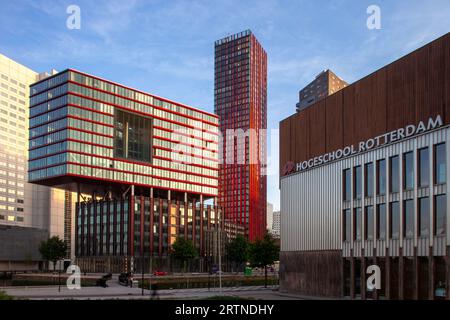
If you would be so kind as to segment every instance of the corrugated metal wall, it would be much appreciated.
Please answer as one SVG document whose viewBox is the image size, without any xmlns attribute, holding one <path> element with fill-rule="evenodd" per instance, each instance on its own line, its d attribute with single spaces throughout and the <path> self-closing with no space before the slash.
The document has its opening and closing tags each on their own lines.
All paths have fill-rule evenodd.
<svg viewBox="0 0 450 320">
<path fill-rule="evenodd" d="M 354 208 L 374 205 L 374 216 L 376 216 L 376 204 L 386 203 L 387 217 L 389 217 L 389 202 L 399 201 L 401 213 L 403 212 L 403 200 L 414 199 L 424 196 L 430 196 L 430 213 L 434 212 L 434 195 L 446 193 L 446 185 L 434 186 L 433 163 L 433 145 L 448 141 L 450 137 L 450 127 L 445 127 L 407 140 L 373 150 L 362 154 L 281 178 L 281 251 L 290 251 L 343 250 L 343 256 L 350 256 L 353 248 L 353 256 L 361 256 L 364 248 L 364 256 L 384 256 L 388 247 L 390 256 L 395 256 L 399 254 L 399 248 L 403 247 L 403 256 L 412 256 L 414 247 L 418 247 L 418 256 L 427 256 L 432 246 L 434 255 L 445 256 L 445 247 L 450 244 L 448 238 L 430 236 L 426 238 L 418 238 L 416 229 L 414 239 L 404 239 L 402 226 L 399 240 L 354 241 L 342 242 L 342 210 L 348 208 L 353 213 Z M 343 185 L 342 174 L 344 169 L 351 168 L 371 162 L 376 166 L 376 160 L 386 159 L 387 174 L 386 191 L 387 196 L 375 196 L 343 203 Z M 410 151 L 414 151 L 415 181 L 413 190 L 405 192 L 402 188 L 403 166 L 400 164 L 400 192 L 396 194 L 389 193 L 389 157 L 402 154 Z M 429 146 L 430 172 L 430 186 L 426 188 L 418 188 L 417 150 Z M 450 201 L 447 197 L 447 235 L 450 230 L 450 221 L 448 217 L 450 210 Z M 447 168 L 449 168 L 450 150 L 450 144 L 447 143 L 446 153 L 447 159 Z M 418 202 L 414 201 L 415 220 L 417 224 Z M 434 226 L 434 216 L 430 214 L 430 226 Z M 447 169 L 447 181 L 450 181 L 450 170 Z M 374 173 L 374 192 L 376 192 L 376 177 Z M 403 214 L 400 215 L 400 225 L 403 226 Z M 363 173 L 362 194 L 365 195 Z M 364 227 L 364 213 L 361 220 Z M 376 228 L 376 218 L 374 224 L 374 235 Z"/>
</svg>

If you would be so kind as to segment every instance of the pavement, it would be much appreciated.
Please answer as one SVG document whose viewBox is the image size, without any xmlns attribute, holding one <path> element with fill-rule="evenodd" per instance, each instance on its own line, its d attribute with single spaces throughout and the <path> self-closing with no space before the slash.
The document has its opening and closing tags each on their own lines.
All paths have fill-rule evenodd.
<svg viewBox="0 0 450 320">
<path fill-rule="evenodd" d="M 222 295 L 265 300 L 298 300 L 298 297 L 288 296 L 278 293 L 278 286 L 268 286 L 267 288 L 260 286 L 223 287 L 221 292 L 218 287 L 212 288 L 174 289 L 158 290 L 156 294 L 149 290 L 144 290 L 144 295 L 142 295 L 142 288 L 132 288 L 119 285 L 117 276 L 113 276 L 113 279 L 107 282 L 108 288 L 96 287 L 83 287 L 80 289 L 68 289 L 64 282 L 60 288 L 57 286 L 41 286 L 19 287 L 0 287 L 0 291 L 4 291 L 8 295 L 21 299 L 41 300 L 52 299 L 148 299 L 152 298 L 165 299 L 203 299 L 209 297 Z"/>
</svg>

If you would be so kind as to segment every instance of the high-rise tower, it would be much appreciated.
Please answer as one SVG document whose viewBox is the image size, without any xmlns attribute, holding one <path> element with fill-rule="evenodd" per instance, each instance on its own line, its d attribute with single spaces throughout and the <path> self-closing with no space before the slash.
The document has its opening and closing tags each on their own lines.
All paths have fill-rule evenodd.
<svg viewBox="0 0 450 320">
<path fill-rule="evenodd" d="M 220 130 L 223 136 L 221 149 L 222 155 L 222 162 L 219 173 L 219 203 L 224 209 L 225 218 L 229 220 L 245 226 L 247 235 L 250 240 L 262 237 L 266 229 L 266 157 L 267 101 L 267 54 L 252 32 L 249 30 L 215 41 L 215 112 L 220 118 Z"/>
</svg>

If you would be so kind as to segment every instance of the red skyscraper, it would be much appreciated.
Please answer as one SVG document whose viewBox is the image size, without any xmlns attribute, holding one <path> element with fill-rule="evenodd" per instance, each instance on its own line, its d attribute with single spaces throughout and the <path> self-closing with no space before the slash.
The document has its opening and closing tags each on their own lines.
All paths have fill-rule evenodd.
<svg viewBox="0 0 450 320">
<path fill-rule="evenodd" d="M 215 41 L 215 112 L 220 118 L 219 127 L 223 136 L 221 149 L 222 155 L 222 162 L 219 173 L 219 204 L 223 207 L 225 218 L 245 226 L 247 235 L 250 240 L 261 238 L 266 229 L 266 164 L 267 94 L 267 54 L 250 30 Z"/>
</svg>

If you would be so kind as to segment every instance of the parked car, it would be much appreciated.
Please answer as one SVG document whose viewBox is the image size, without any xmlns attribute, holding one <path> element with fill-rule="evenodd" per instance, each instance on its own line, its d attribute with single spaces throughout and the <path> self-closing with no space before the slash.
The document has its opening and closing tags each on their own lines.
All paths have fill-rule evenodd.
<svg viewBox="0 0 450 320">
<path fill-rule="evenodd" d="M 155 271 L 154 271 L 153 275 L 158 276 L 164 276 L 168 274 L 169 273 L 162 271 L 157 271 L 159 270 Z"/>
</svg>

